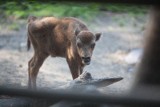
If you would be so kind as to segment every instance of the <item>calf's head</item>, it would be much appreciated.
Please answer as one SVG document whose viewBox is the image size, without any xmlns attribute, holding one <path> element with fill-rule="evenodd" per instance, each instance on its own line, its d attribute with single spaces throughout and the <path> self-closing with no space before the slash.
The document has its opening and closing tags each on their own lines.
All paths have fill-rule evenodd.
<svg viewBox="0 0 160 107">
<path fill-rule="evenodd" d="M 77 35 L 76 38 L 76 46 L 78 51 L 79 57 L 80 55 L 83 64 L 85 65 L 89 65 L 91 60 L 91 58 L 96 42 L 97 41 L 98 41 L 101 35 L 101 33 L 99 33 L 93 34 L 92 32 L 88 31 L 82 31 L 75 34 Z"/>
</svg>

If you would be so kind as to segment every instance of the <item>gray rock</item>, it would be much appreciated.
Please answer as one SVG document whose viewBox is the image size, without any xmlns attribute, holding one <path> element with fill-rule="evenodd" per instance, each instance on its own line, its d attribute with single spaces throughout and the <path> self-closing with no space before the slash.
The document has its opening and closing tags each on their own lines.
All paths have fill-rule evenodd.
<svg viewBox="0 0 160 107">
<path fill-rule="evenodd" d="M 125 58 L 126 59 L 124 59 L 126 63 L 131 64 L 135 64 L 140 61 L 143 50 L 139 48 L 137 49 L 130 50 L 132 51 L 130 52 L 129 53 Z"/>
</svg>

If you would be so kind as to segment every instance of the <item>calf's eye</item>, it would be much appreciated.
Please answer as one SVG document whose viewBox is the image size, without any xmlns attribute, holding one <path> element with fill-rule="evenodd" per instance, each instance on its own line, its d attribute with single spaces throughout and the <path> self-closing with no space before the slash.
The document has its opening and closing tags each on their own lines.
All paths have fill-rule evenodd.
<svg viewBox="0 0 160 107">
<path fill-rule="evenodd" d="M 77 45 L 80 49 L 81 45 L 80 42 L 79 44 L 78 42 Z"/>
<path fill-rule="evenodd" d="M 91 48 L 94 48 L 95 46 L 95 44 L 91 44 Z"/>
</svg>

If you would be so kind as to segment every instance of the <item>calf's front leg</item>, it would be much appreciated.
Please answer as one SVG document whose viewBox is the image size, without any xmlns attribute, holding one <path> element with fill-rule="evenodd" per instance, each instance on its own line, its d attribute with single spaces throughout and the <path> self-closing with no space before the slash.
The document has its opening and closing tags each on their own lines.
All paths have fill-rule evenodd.
<svg viewBox="0 0 160 107">
<path fill-rule="evenodd" d="M 72 74 L 72 78 L 74 79 L 78 77 L 82 72 L 83 68 L 81 66 L 77 61 L 76 59 L 72 58 L 67 58 L 67 62 L 69 66 L 71 74 Z"/>
</svg>

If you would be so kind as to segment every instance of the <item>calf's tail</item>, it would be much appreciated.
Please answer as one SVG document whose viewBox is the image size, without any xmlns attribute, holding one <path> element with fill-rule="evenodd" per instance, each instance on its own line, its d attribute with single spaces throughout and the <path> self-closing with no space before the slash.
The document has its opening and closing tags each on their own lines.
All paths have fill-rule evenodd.
<svg viewBox="0 0 160 107">
<path fill-rule="evenodd" d="M 31 45 L 31 43 L 29 38 L 29 34 L 28 33 L 27 42 L 27 49 L 29 52 Z"/>
<path fill-rule="evenodd" d="M 38 18 L 34 16 L 29 16 L 28 18 L 27 31 L 28 29 L 27 36 L 27 49 L 29 52 L 31 45 L 31 43 L 29 38 L 30 36 L 28 28 L 28 24 L 36 20 Z"/>
</svg>

